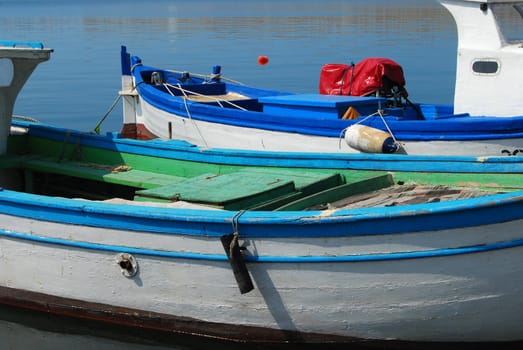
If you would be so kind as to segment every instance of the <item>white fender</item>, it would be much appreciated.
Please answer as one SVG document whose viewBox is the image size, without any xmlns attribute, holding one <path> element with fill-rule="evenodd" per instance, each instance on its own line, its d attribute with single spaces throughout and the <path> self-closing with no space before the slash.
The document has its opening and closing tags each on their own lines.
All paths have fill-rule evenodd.
<svg viewBox="0 0 523 350">
<path fill-rule="evenodd" d="M 370 127 L 358 124 L 354 124 L 346 129 L 344 137 L 347 144 L 352 148 L 365 153 L 394 153 L 398 151 L 399 147 L 390 134 L 384 131 Z"/>
</svg>

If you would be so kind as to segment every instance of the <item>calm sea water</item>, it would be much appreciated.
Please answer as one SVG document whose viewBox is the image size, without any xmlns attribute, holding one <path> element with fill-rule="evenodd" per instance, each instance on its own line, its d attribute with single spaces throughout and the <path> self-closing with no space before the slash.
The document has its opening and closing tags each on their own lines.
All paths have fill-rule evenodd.
<svg viewBox="0 0 523 350">
<path fill-rule="evenodd" d="M 411 101 L 451 103 L 453 98 L 456 52 L 456 30 L 452 18 L 436 0 L 299 0 L 256 0 L 240 2 L 233 0 L 194 0 L 190 1 L 168 0 L 0 0 L 0 40 L 38 41 L 55 50 L 50 61 L 40 65 L 26 85 L 15 106 L 15 113 L 34 117 L 44 122 L 91 131 L 116 98 L 120 83 L 119 46 L 126 45 L 131 53 L 140 56 L 145 64 L 209 74 L 213 65 L 221 64 L 223 75 L 250 85 L 296 92 L 317 92 L 321 66 L 326 63 L 355 63 L 366 57 L 389 57 L 401 64 L 405 72 Z M 118 130 L 121 122 L 121 106 L 118 106 L 102 126 L 102 130 Z M 268 55 L 269 65 L 258 66 L 258 55 Z"/>
<path fill-rule="evenodd" d="M 325 63 L 355 63 L 366 57 L 390 57 L 404 67 L 410 99 L 415 102 L 432 102 L 451 103 L 453 98 L 456 52 L 456 30 L 452 17 L 434 0 L 252 0 L 240 2 L 235 0 L 0 0 L 0 40 L 39 41 L 54 49 L 51 60 L 39 66 L 22 92 L 15 107 L 15 113 L 36 118 L 43 122 L 87 131 L 92 130 L 117 96 L 120 84 L 120 45 L 126 45 L 131 53 L 141 56 L 145 64 L 209 74 L 213 65 L 220 64 L 225 76 L 248 84 L 266 88 L 298 92 L 317 92 L 320 68 Z M 3 342 L 10 349 L 38 348 L 43 349 L 68 348 L 68 343 L 59 343 L 63 337 L 21 326 L 12 319 L 0 320 Z M 128 348 L 113 340 L 103 346 L 91 337 L 72 340 L 76 348 L 113 349 Z M 103 131 L 120 130 L 122 106 L 118 106 L 101 127 Z M 269 65 L 258 66 L 258 55 L 268 55 Z"/>
</svg>

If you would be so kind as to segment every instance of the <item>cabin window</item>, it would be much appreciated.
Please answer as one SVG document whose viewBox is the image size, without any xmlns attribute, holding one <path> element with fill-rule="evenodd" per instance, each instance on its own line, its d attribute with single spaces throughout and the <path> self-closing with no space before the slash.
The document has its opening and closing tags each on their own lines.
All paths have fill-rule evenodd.
<svg viewBox="0 0 523 350">
<path fill-rule="evenodd" d="M 504 38 L 508 43 L 519 42 L 523 42 L 523 3 L 518 4 L 492 4 L 490 5 L 499 25 L 501 32 Z"/>
<path fill-rule="evenodd" d="M 499 70 L 499 64 L 496 60 L 490 59 L 478 59 L 480 60 L 475 60 L 472 65 L 472 68 L 473 72 L 479 75 L 492 75 L 496 74 Z"/>
</svg>

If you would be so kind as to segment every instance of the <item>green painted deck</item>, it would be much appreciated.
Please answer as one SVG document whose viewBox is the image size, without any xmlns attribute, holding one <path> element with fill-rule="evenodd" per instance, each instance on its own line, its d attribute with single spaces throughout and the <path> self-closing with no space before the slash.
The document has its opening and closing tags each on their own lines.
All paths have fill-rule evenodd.
<svg viewBox="0 0 523 350">
<path fill-rule="evenodd" d="M 59 174 L 80 178 L 140 188 L 154 188 L 159 186 L 163 186 L 185 180 L 185 178 L 176 176 L 156 173 L 134 169 L 125 165 L 117 165 L 113 166 L 101 164 L 70 161 L 59 161 L 48 158 L 29 158 L 24 160 L 19 160 L 19 165 L 24 168 L 29 170 Z"/>
<path fill-rule="evenodd" d="M 383 171 L 338 169 L 311 169 L 264 167 L 203 163 L 180 159 L 171 159 L 100 149 L 73 143 L 44 140 L 25 135 L 18 138 L 12 143 L 8 155 L 0 157 L 0 169 L 6 169 L 11 177 L 15 179 L 17 188 L 33 193 L 47 191 L 53 195 L 89 198 L 90 191 L 100 189 L 97 199 L 122 198 L 129 200 L 162 202 L 185 201 L 231 210 L 302 210 L 335 202 L 342 198 L 375 191 L 393 184 L 446 185 L 469 189 L 473 188 L 498 192 L 523 190 L 522 174 L 440 173 L 406 172 L 387 173 Z M 51 193 L 54 189 L 61 190 L 65 180 L 70 191 Z M 53 182 L 46 182 L 48 174 Z"/>
<path fill-rule="evenodd" d="M 29 155 L 43 159 L 60 159 L 70 161 L 79 161 L 83 163 L 106 164 L 123 164 L 129 166 L 133 169 L 156 174 L 187 178 L 209 173 L 222 174 L 234 172 L 246 166 L 194 162 L 186 160 L 161 158 L 108 150 L 102 150 L 89 146 L 78 146 L 74 139 L 67 142 L 62 142 L 23 135 L 25 136 L 10 137 L 9 157 L 18 158 L 20 154 Z M 396 183 L 438 184 L 498 191 L 510 191 L 523 190 L 522 174 L 516 173 L 506 173 L 502 174 L 490 173 L 403 172 L 399 171 L 392 173 Z M 277 168 L 279 170 L 291 172 L 295 174 L 303 171 L 321 173 L 339 173 L 351 181 L 376 176 L 384 171 L 364 170 Z M 10 167 L 8 159 L 1 157 L 0 162 L 0 168 L 6 168 Z M 249 170 L 258 170 L 263 171 L 274 168 L 249 166 Z M 157 185 L 150 186 L 141 188 L 153 188 Z M 140 188 L 138 178 L 136 187 Z"/>
<path fill-rule="evenodd" d="M 343 184 L 343 179 L 338 173 L 328 174 L 323 174 L 308 172 L 285 171 L 274 169 L 241 169 L 237 172 L 226 174 L 207 174 L 187 179 L 181 182 L 148 190 L 137 191 L 135 201 L 173 201 L 180 200 L 212 206 L 230 210 L 250 209 L 267 210 L 271 206 L 279 206 L 304 196 Z"/>
</svg>

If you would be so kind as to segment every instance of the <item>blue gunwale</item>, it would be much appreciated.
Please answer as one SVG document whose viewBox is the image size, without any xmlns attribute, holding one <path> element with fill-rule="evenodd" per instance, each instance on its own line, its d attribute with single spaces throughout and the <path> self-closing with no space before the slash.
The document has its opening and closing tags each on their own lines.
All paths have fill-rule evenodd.
<svg viewBox="0 0 523 350">
<path fill-rule="evenodd" d="M 23 47 L 34 49 L 43 49 L 44 47 L 43 43 L 39 42 L 34 42 L 14 41 L 6 41 L 0 40 L 0 47 L 4 47 L 21 48 L 25 48 Z"/>
<path fill-rule="evenodd" d="M 426 156 L 391 154 L 360 154 L 281 152 L 238 150 L 199 147 L 184 141 L 174 140 L 165 141 L 159 140 L 143 141 L 119 138 L 118 134 L 110 133 L 105 136 L 85 133 L 51 126 L 39 123 L 35 123 L 19 120 L 14 120 L 13 125 L 28 129 L 29 135 L 63 142 L 67 134 L 71 143 L 77 143 L 87 146 L 94 146 L 109 150 L 167 158 L 177 158 L 182 157 L 187 160 L 208 162 L 218 164 L 297 167 L 370 170 L 379 169 L 387 171 L 461 172 L 472 173 L 492 172 L 523 173 L 523 162 L 521 156 L 475 157 L 471 156 Z"/>
<path fill-rule="evenodd" d="M 292 237 L 330 237 L 397 234 L 413 232 L 432 231 L 486 225 L 520 219 L 523 211 L 523 191 L 447 202 L 408 205 L 399 207 L 344 209 L 330 211 L 244 212 L 238 220 L 241 236 L 245 238 Z M 121 229 L 122 221 L 126 223 L 126 229 L 132 231 L 143 231 L 152 233 L 212 237 L 217 237 L 232 232 L 232 223 L 237 212 L 231 211 L 146 207 L 41 196 L 7 190 L 0 190 L 0 210 L 3 214 L 74 225 L 83 225 L 93 227 Z"/>
</svg>

